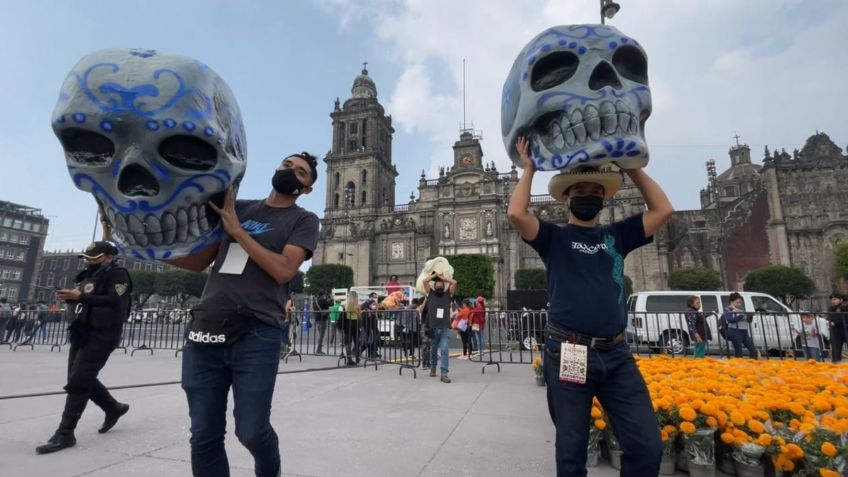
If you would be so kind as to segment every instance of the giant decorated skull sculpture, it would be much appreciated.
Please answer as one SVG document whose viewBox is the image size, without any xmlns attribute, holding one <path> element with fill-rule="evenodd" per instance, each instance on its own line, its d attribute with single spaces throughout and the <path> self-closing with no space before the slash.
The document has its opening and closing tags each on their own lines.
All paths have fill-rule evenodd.
<svg viewBox="0 0 848 477">
<path fill-rule="evenodd" d="M 515 143 L 518 136 L 527 135 L 531 142 L 531 156 L 538 170 L 565 170 L 584 165 L 598 166 L 613 161 L 625 168 L 645 167 L 649 157 L 644 135 L 645 122 L 651 113 L 651 97 L 648 83 L 646 54 L 637 41 L 606 25 L 564 25 L 550 28 L 535 37 L 518 55 L 503 87 L 501 114 L 502 134 L 505 146 L 514 163 L 521 165 Z"/>
<path fill-rule="evenodd" d="M 76 64 L 64 82 L 53 116 L 53 128 L 63 147 L 69 172 L 76 187 L 92 194 L 100 207 L 122 252 L 138 259 L 175 258 L 195 253 L 220 237 L 219 217 L 207 204 L 209 200 L 222 205 L 225 192 L 230 186 L 237 187 L 247 169 L 245 135 L 238 104 L 226 83 L 208 66 L 191 58 L 148 50 L 104 50 L 87 55 Z"/>
</svg>

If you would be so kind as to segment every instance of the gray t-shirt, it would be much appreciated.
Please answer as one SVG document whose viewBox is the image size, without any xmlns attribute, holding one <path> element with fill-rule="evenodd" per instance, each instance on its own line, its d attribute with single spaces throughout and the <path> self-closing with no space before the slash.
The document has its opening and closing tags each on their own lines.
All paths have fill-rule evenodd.
<svg viewBox="0 0 848 477">
<path fill-rule="evenodd" d="M 218 273 L 225 261 L 231 244 L 238 244 L 233 238 L 224 233 L 220 242 L 218 253 L 203 292 L 200 307 L 207 309 L 229 309 L 241 306 L 250 309 L 259 320 L 274 326 L 283 327 L 284 307 L 289 295 L 289 283 L 280 285 L 249 257 L 242 274 Z M 270 207 L 263 200 L 236 200 L 235 208 L 243 229 L 255 240 L 264 247 L 276 253 L 281 253 L 286 245 L 296 245 L 307 251 L 306 258 L 310 259 L 317 244 L 319 228 L 319 219 L 315 214 L 295 205 L 286 208 Z"/>
</svg>

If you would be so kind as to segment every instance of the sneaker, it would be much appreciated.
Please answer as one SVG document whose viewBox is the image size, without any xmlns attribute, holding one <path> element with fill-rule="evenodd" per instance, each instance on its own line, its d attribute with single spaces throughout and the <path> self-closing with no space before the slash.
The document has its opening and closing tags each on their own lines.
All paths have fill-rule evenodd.
<svg viewBox="0 0 848 477">
<path fill-rule="evenodd" d="M 431 367 L 429 376 L 432 377 L 436 377 L 436 372 L 435 368 L 432 368 Z"/>
<path fill-rule="evenodd" d="M 130 407 L 128 404 L 118 403 L 115 408 L 111 411 L 106 413 L 106 416 L 102 425 L 100 429 L 98 429 L 98 433 L 104 433 L 108 431 L 115 426 L 118 421 L 120 417 L 127 413 Z"/>
<path fill-rule="evenodd" d="M 55 452 L 65 448 L 74 446 L 76 443 L 75 437 L 72 431 L 60 432 L 62 431 L 57 431 L 48 441 L 47 443 L 36 448 L 36 452 L 39 454 L 45 454 Z"/>
<path fill-rule="evenodd" d="M 441 382 L 446 383 L 451 383 L 451 379 L 449 378 L 447 374 L 442 374 L 441 377 Z"/>
<path fill-rule="evenodd" d="M 347 359 L 346 363 L 348 367 L 349 366 L 355 366 L 359 363 L 354 362 L 352 359 Z"/>
</svg>

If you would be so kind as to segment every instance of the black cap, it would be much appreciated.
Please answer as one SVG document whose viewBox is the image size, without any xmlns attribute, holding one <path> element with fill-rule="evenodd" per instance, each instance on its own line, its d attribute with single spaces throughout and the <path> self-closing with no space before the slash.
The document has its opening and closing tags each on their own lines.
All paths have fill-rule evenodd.
<svg viewBox="0 0 848 477">
<path fill-rule="evenodd" d="M 105 254 L 114 256 L 120 254 L 116 246 L 110 242 L 106 241 L 95 241 L 88 246 L 79 256 L 88 259 L 97 259 Z"/>
</svg>

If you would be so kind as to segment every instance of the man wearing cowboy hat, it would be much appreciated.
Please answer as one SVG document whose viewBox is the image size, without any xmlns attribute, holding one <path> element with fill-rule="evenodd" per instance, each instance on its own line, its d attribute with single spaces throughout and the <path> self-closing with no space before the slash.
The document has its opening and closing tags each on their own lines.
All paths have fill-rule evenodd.
<svg viewBox="0 0 848 477">
<path fill-rule="evenodd" d="M 120 342 L 122 326 L 129 314 L 132 286 L 129 274 L 125 268 L 116 266 L 115 259 L 119 252 L 116 246 L 106 241 L 96 241 L 78 256 L 86 260 L 86 268 L 79 273 L 74 280 L 76 287 L 72 289 L 57 289 L 56 294 L 58 299 L 67 301 L 73 316 L 69 329 L 70 345 L 66 401 L 60 424 L 57 430 L 47 443 L 36 448 L 38 454 L 55 452 L 76 445 L 74 430 L 89 400 L 93 402 L 105 412 L 105 419 L 98 432 L 104 433 L 111 429 L 129 409 L 129 405 L 117 401 L 96 377 Z"/>
<path fill-rule="evenodd" d="M 633 250 L 652 241 L 653 234 L 672 216 L 673 208 L 662 190 L 642 169 L 624 170 L 645 198 L 647 210 L 619 222 L 599 227 L 596 220 L 605 200 L 610 200 L 623 184 L 622 174 L 605 168 L 583 168 L 558 174 L 549 183 L 549 193 L 569 209 L 571 217 L 564 228 L 541 220 L 528 210 L 535 167 L 529 155 L 529 140 L 520 136 L 516 143 L 524 170 L 511 199 L 508 211 L 509 218 L 524 240 L 539 253 L 546 267 L 550 305 L 545 333 L 545 352 L 544 367 L 549 411 L 556 428 L 556 458 L 558 475 L 585 476 L 592 398 L 596 395 L 610 420 L 623 452 L 621 475 L 636 476 L 658 475 L 661 458 L 662 445 L 648 390 L 623 335 L 626 322 L 624 279 L 624 257 Z"/>
</svg>

